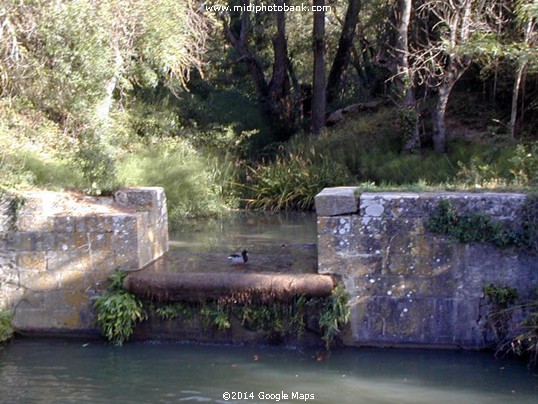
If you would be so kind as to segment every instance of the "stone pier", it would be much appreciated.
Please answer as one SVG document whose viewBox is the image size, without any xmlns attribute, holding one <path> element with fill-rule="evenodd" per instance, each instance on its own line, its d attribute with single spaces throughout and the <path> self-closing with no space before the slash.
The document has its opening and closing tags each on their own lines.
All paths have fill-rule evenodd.
<svg viewBox="0 0 538 404">
<path fill-rule="evenodd" d="M 534 293 L 538 284 L 538 258 L 515 248 L 501 249 L 486 243 L 461 244 L 442 235 L 429 233 L 425 225 L 436 210 L 441 199 L 449 199 L 459 213 L 486 213 L 494 220 L 506 223 L 519 223 L 526 195 L 510 193 L 453 193 L 367 192 L 359 194 L 354 187 L 324 189 L 315 199 L 318 218 L 318 251 L 319 273 L 339 275 L 351 295 L 352 318 L 346 343 L 350 345 L 412 346 L 481 348 L 489 345 L 486 318 L 491 308 L 484 296 L 484 286 L 491 284 L 516 288 L 521 297 L 527 297 Z"/>
<path fill-rule="evenodd" d="M 84 333 L 96 331 L 90 299 L 106 286 L 109 274 L 116 270 L 137 270 L 163 255 L 168 249 L 168 226 L 165 194 L 162 188 L 131 188 L 118 191 L 111 197 L 92 197 L 71 193 L 61 193 L 46 191 L 31 191 L 18 196 L 0 195 L 0 308 L 14 310 L 13 325 L 19 332 L 48 333 Z"/>
</svg>

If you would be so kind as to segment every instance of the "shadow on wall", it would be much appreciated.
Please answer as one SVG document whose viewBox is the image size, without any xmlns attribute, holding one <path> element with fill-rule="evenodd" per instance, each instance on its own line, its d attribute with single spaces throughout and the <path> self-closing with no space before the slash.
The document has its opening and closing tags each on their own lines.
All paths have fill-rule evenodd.
<svg viewBox="0 0 538 404">
<path fill-rule="evenodd" d="M 115 270 L 136 270 L 163 255 L 168 250 L 168 233 L 165 195 L 161 188 L 134 188 L 118 191 L 113 198 L 97 198 L 43 191 L 24 195 L 25 203 L 12 222 L 16 225 L 4 230 L 0 275 L 2 279 L 1 306 L 14 309 L 13 325 L 19 332 L 70 332 L 83 333 L 94 332 L 95 328 L 90 298 L 106 287 L 108 275 Z"/>
</svg>

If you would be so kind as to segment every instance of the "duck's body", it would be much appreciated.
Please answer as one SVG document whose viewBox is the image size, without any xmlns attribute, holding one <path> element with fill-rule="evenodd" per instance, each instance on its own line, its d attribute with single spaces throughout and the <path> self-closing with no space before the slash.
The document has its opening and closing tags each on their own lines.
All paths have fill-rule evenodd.
<svg viewBox="0 0 538 404">
<path fill-rule="evenodd" d="M 227 257 L 227 258 L 232 264 L 237 265 L 244 264 L 248 261 L 248 257 L 247 250 L 243 250 L 240 254 L 238 253 L 232 254 Z"/>
</svg>

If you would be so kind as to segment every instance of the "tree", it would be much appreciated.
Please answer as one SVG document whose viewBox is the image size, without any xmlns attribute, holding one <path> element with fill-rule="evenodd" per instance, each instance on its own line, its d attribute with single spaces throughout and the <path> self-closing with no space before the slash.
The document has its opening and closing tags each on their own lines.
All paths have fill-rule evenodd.
<svg viewBox="0 0 538 404">
<path fill-rule="evenodd" d="M 446 152 L 446 132 L 445 117 L 450 94 L 455 84 L 469 67 L 473 58 L 467 53 L 461 50 L 473 40 L 473 34 L 490 31 L 484 20 L 484 9 L 486 2 L 475 0 L 427 0 L 417 8 L 417 20 L 420 30 L 420 34 L 413 46 L 414 48 L 411 53 L 412 67 L 422 83 L 431 88 L 435 88 L 437 92 L 437 99 L 433 115 L 433 124 L 434 128 L 433 137 L 434 150 L 437 154 Z"/>
<path fill-rule="evenodd" d="M 515 139 L 518 105 L 518 101 L 522 84 L 524 80 L 524 75 L 529 65 L 537 64 L 536 59 L 537 55 L 536 48 L 538 44 L 538 1 L 534 0 L 519 0 L 516 6 L 517 24 L 523 32 L 522 39 L 519 43 L 511 47 L 515 53 L 515 57 L 517 68 L 514 83 L 511 107 L 510 130 L 511 137 Z"/>
<path fill-rule="evenodd" d="M 9 98 L 12 104 L 34 109 L 47 119 L 47 124 L 57 126 L 77 147 L 73 152 L 73 163 L 81 168 L 92 191 L 97 192 L 105 188 L 110 189 L 114 181 L 112 145 L 118 138 L 114 119 L 110 117 L 112 108 L 128 99 L 132 99 L 136 88 L 153 89 L 162 84 L 171 92 L 180 91 L 192 69 L 200 69 L 202 65 L 207 28 L 204 17 L 195 10 L 195 1 L 155 0 L 126 1 L 122 0 L 82 0 L 78 1 L 60 0 L 52 2 L 44 0 L 14 1 L 4 1 L 0 10 L 0 97 Z"/>
<path fill-rule="evenodd" d="M 276 24 L 276 32 L 272 38 L 273 52 L 272 74 L 270 80 L 267 80 L 263 63 L 252 49 L 249 43 L 251 28 L 251 0 L 242 0 L 241 4 L 242 8 L 238 28 L 234 31 L 233 27 L 234 23 L 232 15 L 224 13 L 220 15 L 226 39 L 239 55 L 239 60 L 247 65 L 249 73 L 255 85 L 259 101 L 264 112 L 278 134 L 281 140 L 286 140 L 293 132 L 295 128 L 294 115 L 294 104 L 291 97 L 287 46 L 285 13 L 283 8 L 275 12 Z M 284 6 L 284 0 L 275 0 L 275 6 Z"/>
<path fill-rule="evenodd" d="M 313 78 L 312 101 L 312 119 L 311 128 L 313 136 L 319 135 L 321 130 L 325 123 L 326 103 L 326 90 L 325 67 L 325 14 L 324 10 L 325 0 L 313 0 L 313 5 L 318 11 L 314 11 L 313 36 L 313 47 L 314 55 Z"/>
<path fill-rule="evenodd" d="M 359 14 L 361 7 L 361 0 L 349 0 L 349 1 L 338 44 L 338 47 L 331 66 L 327 81 L 327 102 L 329 103 L 336 98 L 342 85 L 342 77 L 350 61 L 355 35 L 356 27 L 358 22 Z"/>
</svg>

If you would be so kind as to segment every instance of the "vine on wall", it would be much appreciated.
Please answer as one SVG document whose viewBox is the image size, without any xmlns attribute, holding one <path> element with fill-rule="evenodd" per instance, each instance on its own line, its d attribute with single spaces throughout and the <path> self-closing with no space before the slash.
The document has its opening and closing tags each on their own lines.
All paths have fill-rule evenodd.
<svg viewBox="0 0 538 404">
<path fill-rule="evenodd" d="M 500 247 L 514 246 L 533 254 L 538 255 L 538 195 L 528 195 L 522 210 L 520 223 L 511 224 L 494 221 L 490 215 L 479 213 L 459 213 L 449 200 L 442 199 L 435 214 L 430 218 L 427 224 L 428 231 L 444 234 L 463 243 L 478 242 L 488 242 Z"/>
</svg>

